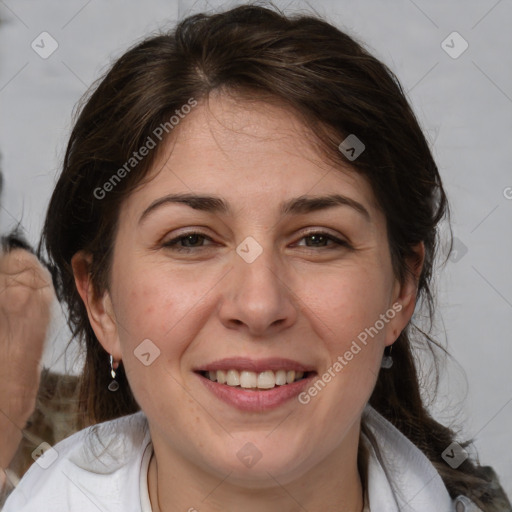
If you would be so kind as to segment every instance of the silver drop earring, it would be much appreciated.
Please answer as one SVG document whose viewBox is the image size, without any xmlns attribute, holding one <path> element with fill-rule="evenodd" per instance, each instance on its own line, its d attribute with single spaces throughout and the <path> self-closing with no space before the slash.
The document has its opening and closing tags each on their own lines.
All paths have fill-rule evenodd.
<svg viewBox="0 0 512 512">
<path fill-rule="evenodd" d="M 393 359 L 391 355 L 393 345 L 389 346 L 391 347 L 386 347 L 383 358 L 382 357 L 381 368 L 387 369 L 390 369 L 393 365 Z M 387 353 L 385 352 L 389 349 Z"/>
<path fill-rule="evenodd" d="M 116 376 L 116 372 L 114 369 L 114 362 L 113 357 L 114 356 L 110 355 L 110 373 L 113 379 L 108 386 L 109 391 L 114 392 L 118 390 L 119 388 L 119 384 L 116 379 L 115 381 Z"/>
</svg>

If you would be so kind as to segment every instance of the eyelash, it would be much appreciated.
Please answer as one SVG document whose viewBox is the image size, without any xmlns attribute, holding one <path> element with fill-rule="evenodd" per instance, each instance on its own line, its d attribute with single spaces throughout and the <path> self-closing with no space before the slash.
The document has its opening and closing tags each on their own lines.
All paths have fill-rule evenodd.
<svg viewBox="0 0 512 512">
<path fill-rule="evenodd" d="M 181 247 L 177 245 L 180 241 L 192 236 L 196 235 L 212 241 L 212 239 L 203 233 L 194 231 L 191 231 L 162 244 L 163 247 L 179 252 L 190 252 L 196 249 L 201 249 L 205 246 L 195 247 Z M 347 242 L 336 237 L 325 231 L 313 231 L 303 235 L 300 240 L 314 236 L 321 236 L 334 242 L 337 246 L 349 248 L 351 247 Z M 330 250 L 328 246 L 319 246 L 318 248 Z M 315 249 L 315 246 L 302 246 L 308 249 Z M 331 250 L 336 247 L 331 246 Z"/>
</svg>

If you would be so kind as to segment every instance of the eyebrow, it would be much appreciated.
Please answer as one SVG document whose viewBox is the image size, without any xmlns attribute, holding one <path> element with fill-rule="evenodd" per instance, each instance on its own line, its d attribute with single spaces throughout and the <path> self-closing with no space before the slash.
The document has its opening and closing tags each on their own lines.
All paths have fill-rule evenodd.
<svg viewBox="0 0 512 512">
<path fill-rule="evenodd" d="M 359 213 L 369 222 L 371 222 L 370 214 L 362 204 L 355 200 L 340 194 L 333 194 L 325 196 L 300 196 L 281 203 L 280 208 L 280 216 L 305 214 L 330 208 L 340 206 L 350 207 Z M 152 202 L 144 211 L 138 221 L 139 224 L 153 212 L 159 208 L 165 205 L 178 203 L 187 205 L 196 210 L 217 214 L 231 215 L 232 211 L 228 203 L 218 196 L 200 195 L 185 193 L 180 194 L 173 194 L 167 195 Z"/>
</svg>

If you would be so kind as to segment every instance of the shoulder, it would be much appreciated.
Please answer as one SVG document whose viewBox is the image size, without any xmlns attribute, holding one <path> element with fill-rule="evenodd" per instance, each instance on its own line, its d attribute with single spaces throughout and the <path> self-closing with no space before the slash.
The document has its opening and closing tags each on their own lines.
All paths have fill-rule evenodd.
<svg viewBox="0 0 512 512">
<path fill-rule="evenodd" d="M 140 501 L 139 489 L 140 469 L 143 454 L 150 442 L 149 431 L 146 418 L 142 412 L 134 414 L 89 427 L 76 433 L 53 446 L 41 446 L 43 453 L 30 468 L 7 500 L 2 512 L 29 512 L 41 510 L 41 506 L 51 505 L 51 509 L 55 512 L 74 510 L 87 511 L 94 511 L 107 509 L 111 512 L 133 510 Z"/>
</svg>

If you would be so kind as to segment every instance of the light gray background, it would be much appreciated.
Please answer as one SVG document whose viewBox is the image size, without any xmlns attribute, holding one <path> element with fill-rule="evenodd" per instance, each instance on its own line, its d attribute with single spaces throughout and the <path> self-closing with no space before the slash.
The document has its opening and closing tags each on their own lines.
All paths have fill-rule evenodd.
<svg viewBox="0 0 512 512">
<path fill-rule="evenodd" d="M 511 2 L 506 0 L 464 1 L 451 2 L 418 0 L 369 1 L 325 0 L 314 2 L 315 10 L 363 42 L 398 75 L 431 143 L 451 201 L 453 226 L 459 250 L 439 276 L 440 319 L 435 333 L 443 342 L 445 331 L 449 350 L 459 364 L 447 362 L 438 401 L 433 410 L 438 418 L 462 429 L 463 438 L 474 437 L 480 460 L 496 469 L 507 492 L 512 496 L 512 377 L 512 270 L 512 198 L 511 143 L 512 129 Z M 72 109 L 79 98 L 114 58 L 139 39 L 159 27 L 171 27 L 178 18 L 218 5 L 233 6 L 235 2 L 180 2 L 165 0 L 132 1 L 68 0 L 9 0 L 0 2 L 0 16 L 4 21 L 0 29 L 0 145 L 6 182 L 0 226 L 3 233 L 21 219 L 30 241 L 37 242 L 45 210 L 70 130 Z M 58 370 L 76 371 L 79 365 L 71 353 L 62 355 L 68 335 L 57 305 L 44 363 Z M 32 51 L 31 42 L 45 30 L 58 41 L 58 50 L 45 60 Z M 455 30 L 470 44 L 467 50 L 454 60 L 440 45 Z M 289 11 L 310 10 L 305 2 L 275 2 Z M 459 41 L 447 39 L 454 52 L 461 47 Z"/>
</svg>

